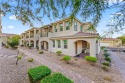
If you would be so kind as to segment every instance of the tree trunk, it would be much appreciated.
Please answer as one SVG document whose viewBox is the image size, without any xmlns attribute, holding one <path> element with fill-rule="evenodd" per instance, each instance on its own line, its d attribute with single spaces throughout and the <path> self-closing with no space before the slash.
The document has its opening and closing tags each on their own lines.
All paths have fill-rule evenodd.
<svg viewBox="0 0 125 83">
<path fill-rule="evenodd" d="M 1 17 L 2 11 L 0 7 L 0 50 L 2 47 L 2 15 Z"/>
</svg>

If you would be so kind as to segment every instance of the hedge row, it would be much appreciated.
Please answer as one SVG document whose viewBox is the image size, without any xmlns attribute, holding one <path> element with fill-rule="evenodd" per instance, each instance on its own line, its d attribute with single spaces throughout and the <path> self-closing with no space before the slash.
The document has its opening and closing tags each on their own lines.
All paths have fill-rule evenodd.
<svg viewBox="0 0 125 83">
<path fill-rule="evenodd" d="M 38 82 L 43 83 L 73 83 L 73 81 L 72 81 L 65 76 L 64 77 L 61 73 L 57 73 L 50 75 L 51 73 L 50 67 L 49 69 L 47 66 L 40 66 L 36 67 L 31 69 L 30 68 L 28 72 L 30 83 L 40 83 Z"/>
<path fill-rule="evenodd" d="M 40 66 L 33 68 L 28 71 L 29 79 L 30 79 L 30 83 L 36 83 L 36 81 L 38 81 L 47 76 L 51 74 L 51 71 L 48 67 L 44 66 Z"/>
<path fill-rule="evenodd" d="M 69 79 L 65 76 L 64 76 L 60 73 L 57 73 L 50 75 L 41 80 L 40 83 L 73 83 L 73 81 Z"/>
</svg>

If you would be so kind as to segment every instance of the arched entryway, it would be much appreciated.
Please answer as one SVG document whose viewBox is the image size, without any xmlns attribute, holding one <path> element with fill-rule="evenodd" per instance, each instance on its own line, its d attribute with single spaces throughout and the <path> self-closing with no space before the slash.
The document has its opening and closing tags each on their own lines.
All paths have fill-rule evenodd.
<svg viewBox="0 0 125 83">
<path fill-rule="evenodd" d="M 78 40 L 74 42 L 75 48 L 75 55 L 81 57 L 89 56 L 90 54 L 90 46 L 89 42 L 88 42 L 84 40 Z"/>
<path fill-rule="evenodd" d="M 41 41 L 41 49 L 44 50 L 48 50 L 48 42 L 46 41 Z"/>
<path fill-rule="evenodd" d="M 30 42 L 30 46 L 34 47 L 34 41 L 32 39 Z"/>
<path fill-rule="evenodd" d="M 29 46 L 29 41 L 26 41 L 26 46 Z"/>
</svg>

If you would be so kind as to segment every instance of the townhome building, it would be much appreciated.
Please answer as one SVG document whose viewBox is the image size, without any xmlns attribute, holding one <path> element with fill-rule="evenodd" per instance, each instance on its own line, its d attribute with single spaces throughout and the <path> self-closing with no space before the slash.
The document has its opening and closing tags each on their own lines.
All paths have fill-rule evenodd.
<svg viewBox="0 0 125 83">
<path fill-rule="evenodd" d="M 63 19 L 41 27 L 39 29 L 33 28 L 32 29 L 27 31 L 24 33 L 22 33 L 22 37 L 25 33 L 25 37 L 27 33 L 28 35 L 29 31 L 31 36 L 31 30 L 33 30 L 35 31 L 34 35 L 37 35 L 37 37 L 34 36 L 34 41 L 31 42 L 32 39 L 24 38 L 22 38 L 22 42 L 26 41 L 27 42 L 26 45 L 33 45 L 35 49 L 37 45 L 39 49 L 44 50 L 51 52 L 62 51 L 62 55 L 63 54 L 71 56 L 75 56 L 79 55 L 84 52 L 85 53 L 88 55 L 93 56 L 95 56 L 99 54 L 100 49 L 99 40 L 97 40 L 97 38 L 99 35 L 96 30 L 97 29 L 91 30 L 89 30 L 89 28 L 92 24 L 88 22 L 87 23 L 83 23 L 79 20 L 76 18 L 72 19 L 68 18 L 64 19 Z M 36 34 L 36 30 L 38 30 L 38 34 Z M 39 34 L 39 38 L 38 36 Z M 22 44 L 24 44 L 23 42 Z"/>
</svg>

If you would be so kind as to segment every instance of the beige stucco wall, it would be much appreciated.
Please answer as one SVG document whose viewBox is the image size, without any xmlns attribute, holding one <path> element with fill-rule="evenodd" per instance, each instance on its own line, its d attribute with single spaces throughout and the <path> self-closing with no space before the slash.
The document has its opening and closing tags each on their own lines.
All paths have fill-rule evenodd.
<svg viewBox="0 0 125 83">
<path fill-rule="evenodd" d="M 108 43 L 110 47 L 118 47 L 122 46 L 122 41 L 120 40 L 101 40 L 100 43 Z"/>
<path fill-rule="evenodd" d="M 73 56 L 77 55 L 75 53 L 75 42 L 79 40 L 83 40 L 88 42 L 89 44 L 90 42 L 90 47 L 89 52 L 90 50 L 90 56 L 96 56 L 96 54 L 100 53 L 96 50 L 98 47 L 96 44 L 96 38 L 76 38 L 74 39 L 67 39 L 68 41 L 68 48 L 66 49 L 63 48 L 63 45 L 62 41 L 63 41 L 61 38 L 61 48 L 57 48 L 57 43 L 56 41 L 56 45 L 55 43 L 56 47 L 54 49 L 52 46 L 52 42 L 50 39 L 50 44 L 51 42 L 50 46 L 51 44 L 50 49 L 51 52 L 55 52 L 59 50 L 63 51 L 62 52 L 62 54 Z M 78 53 L 80 53 L 82 49 L 81 44 L 80 42 L 78 45 L 79 46 L 78 49 Z"/>
</svg>

